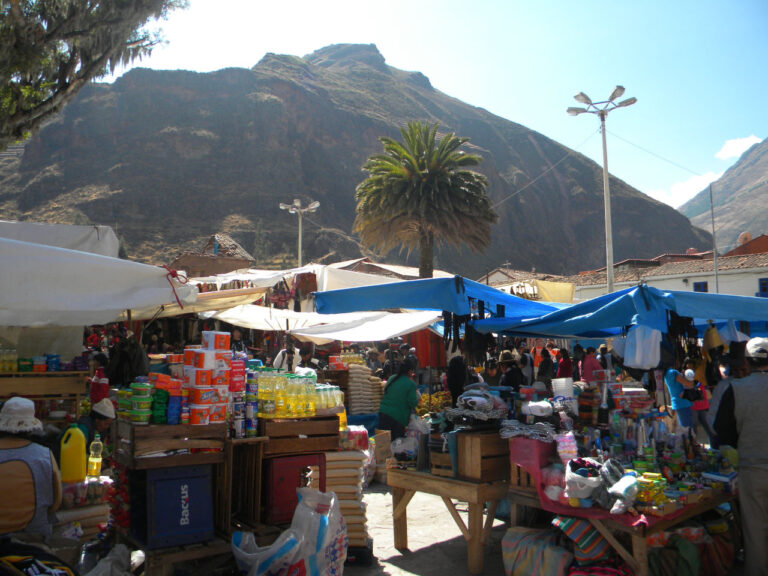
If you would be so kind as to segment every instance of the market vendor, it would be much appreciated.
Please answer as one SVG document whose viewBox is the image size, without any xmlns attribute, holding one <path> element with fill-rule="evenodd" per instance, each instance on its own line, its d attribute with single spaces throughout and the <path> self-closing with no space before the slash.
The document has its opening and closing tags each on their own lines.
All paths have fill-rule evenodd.
<svg viewBox="0 0 768 576">
<path fill-rule="evenodd" d="M 300 360 L 298 366 L 304 368 L 310 368 L 316 371 L 320 369 L 319 361 L 312 357 L 313 352 L 313 348 L 311 344 L 303 343 L 299 351 Z"/>
<path fill-rule="evenodd" d="M 76 423 L 83 433 L 86 441 L 85 446 L 86 454 L 89 454 L 90 444 L 94 439 L 97 432 L 103 441 L 108 437 L 107 433 L 116 417 L 114 405 L 109 398 L 104 398 L 92 406 L 90 413 L 81 417 Z M 57 439 L 55 445 L 57 456 L 60 460 L 60 456 L 58 453 L 62 438 L 67 433 L 64 429 Z"/>
<path fill-rule="evenodd" d="M 710 420 L 721 442 L 737 448 L 739 473 L 738 495 L 740 503 L 745 557 L 745 574 L 752 576 L 768 576 L 768 445 L 765 440 L 768 436 L 768 348 L 768 338 L 752 338 L 747 342 L 745 355 L 752 373 L 744 378 L 722 380 L 715 389 L 710 408 Z"/>
<path fill-rule="evenodd" d="M 669 367 L 664 376 L 665 385 L 670 395 L 671 403 L 671 408 L 677 413 L 677 420 L 679 425 L 689 428 L 693 427 L 693 421 L 692 402 L 685 397 L 685 389 L 693 389 L 694 385 L 693 379 L 688 380 L 677 370 Z"/>
<path fill-rule="evenodd" d="M 0 491 L 5 495 L 0 511 L 0 536 L 23 532 L 49 536 L 52 531 L 51 515 L 60 507 L 62 494 L 60 472 L 51 451 L 37 442 L 42 437 L 43 429 L 41 421 L 35 417 L 34 403 L 27 398 L 15 397 L 5 402 L 0 413 Z"/>
<path fill-rule="evenodd" d="M 383 430 L 391 430 L 391 440 L 405 436 L 406 428 L 409 422 L 412 411 L 418 405 L 419 397 L 416 384 L 414 380 L 416 367 L 411 359 L 406 359 L 399 365 L 398 372 L 390 377 L 385 386 L 379 410 L 379 420 L 377 428 Z"/>
<path fill-rule="evenodd" d="M 487 383 L 490 386 L 499 386 L 500 376 L 497 362 L 495 358 L 491 358 L 485 362 L 485 368 L 482 374 L 483 381 Z"/>
</svg>

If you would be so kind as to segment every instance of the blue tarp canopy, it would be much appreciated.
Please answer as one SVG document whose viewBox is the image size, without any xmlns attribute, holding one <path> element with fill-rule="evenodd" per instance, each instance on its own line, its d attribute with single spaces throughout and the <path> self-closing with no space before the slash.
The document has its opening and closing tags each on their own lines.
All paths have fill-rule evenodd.
<svg viewBox="0 0 768 576">
<path fill-rule="evenodd" d="M 546 335 L 562 337 L 607 337 L 618 334 L 626 327 L 632 325 L 644 325 L 667 332 L 667 311 L 673 311 L 681 316 L 694 318 L 696 326 L 705 326 L 710 319 L 717 324 L 729 320 L 762 323 L 768 321 L 768 299 L 764 298 L 691 292 L 667 291 L 642 285 L 598 297 L 545 315 L 517 321 L 501 318 L 478 320 L 473 325 L 479 332 L 503 332 L 524 335 Z"/>
<path fill-rule="evenodd" d="M 477 301 L 483 301 L 487 313 L 495 314 L 502 313 L 508 320 L 520 320 L 524 318 L 538 317 L 558 309 L 558 305 L 528 300 L 505 293 L 497 289 L 459 276 L 451 278 L 435 278 L 406 281 L 314 293 L 316 311 L 323 314 L 394 309 L 403 309 L 448 311 L 460 315 L 466 315 L 477 312 Z"/>
</svg>

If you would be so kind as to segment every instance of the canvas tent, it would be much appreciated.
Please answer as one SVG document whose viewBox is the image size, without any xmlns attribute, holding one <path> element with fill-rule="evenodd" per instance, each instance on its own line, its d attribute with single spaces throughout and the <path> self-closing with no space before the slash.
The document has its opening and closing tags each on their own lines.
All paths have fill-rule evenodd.
<svg viewBox="0 0 768 576">
<path fill-rule="evenodd" d="M 31 222 L 5 221 L 0 220 L 0 237 L 19 241 L 52 246 L 113 257 L 117 257 L 119 252 L 119 240 L 110 226 L 79 226 L 59 224 L 51 224 Z"/>
<path fill-rule="evenodd" d="M 476 321 L 473 325 L 479 332 L 503 332 L 521 335 L 533 335 L 584 338 L 603 338 L 621 333 L 626 326 L 641 325 L 666 333 L 669 311 L 675 312 L 680 316 L 693 318 L 695 325 L 704 328 L 710 320 L 717 324 L 731 320 L 755 323 L 764 323 L 768 321 L 768 299 L 762 298 L 706 293 L 662 290 L 644 285 L 640 285 L 602 296 L 538 317 L 533 316 L 522 320 L 511 320 L 507 318 L 495 318 Z"/>
<path fill-rule="evenodd" d="M 3 268 L 0 277 L 0 326 L 79 326 L 108 323 L 116 320 L 123 310 L 155 306 L 178 299 L 184 302 L 195 302 L 197 291 L 195 287 L 181 284 L 162 268 L 101 255 L 9 239 L 0 237 L 0 260 Z"/>
<path fill-rule="evenodd" d="M 315 293 L 315 303 L 317 311 L 322 314 L 399 309 L 447 311 L 460 315 L 478 313 L 479 302 L 483 303 L 484 309 L 492 314 L 510 319 L 518 319 L 542 316 L 559 308 L 555 304 L 528 300 L 504 293 L 492 287 L 458 276 L 450 278 L 436 278 L 415 280 Z"/>
</svg>

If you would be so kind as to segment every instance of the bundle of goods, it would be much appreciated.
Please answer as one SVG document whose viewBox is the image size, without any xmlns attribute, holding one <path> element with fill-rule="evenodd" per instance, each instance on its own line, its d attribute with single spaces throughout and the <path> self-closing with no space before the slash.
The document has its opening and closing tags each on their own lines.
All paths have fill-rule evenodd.
<svg viewBox="0 0 768 576">
<path fill-rule="evenodd" d="M 87 371 L 89 367 L 88 356 L 77 356 L 70 362 L 62 362 L 60 354 L 48 354 L 31 357 L 19 357 L 16 348 L 4 348 L 0 350 L 0 373 L 28 372 L 47 372 L 70 371 Z"/>
<path fill-rule="evenodd" d="M 60 510 L 56 514 L 56 521 L 53 526 L 53 532 L 55 536 L 61 536 L 71 539 L 89 539 L 97 534 L 103 529 L 105 529 L 110 519 L 110 506 L 106 503 L 100 503 L 92 505 Z"/>
<path fill-rule="evenodd" d="M 356 450 L 354 451 L 326 452 L 326 492 L 335 492 L 347 526 L 348 538 L 350 547 L 358 546 L 363 547 L 367 546 L 368 540 L 366 506 L 362 498 L 364 475 L 364 468 L 367 457 L 363 451 Z"/>
<path fill-rule="evenodd" d="M 229 348 L 230 334 L 226 332 L 202 331 L 202 342 L 201 346 L 187 346 L 184 351 L 184 379 L 183 388 L 187 390 L 188 399 L 186 406 L 182 395 L 181 422 L 196 425 L 205 425 L 211 423 L 222 423 L 227 421 L 227 417 L 232 377 L 233 354 Z M 237 365 L 237 374 L 236 389 L 244 388 L 244 363 Z"/>
<path fill-rule="evenodd" d="M 432 412 L 441 412 L 447 408 L 450 408 L 452 401 L 450 392 L 444 391 L 440 391 L 429 394 L 422 394 L 415 410 L 420 417 Z"/>
<path fill-rule="evenodd" d="M 382 395 L 382 381 L 372 375 L 372 371 L 364 364 L 350 363 L 348 368 L 350 376 L 348 386 L 348 402 L 350 414 L 364 414 L 378 412 L 379 407 Z"/>
</svg>

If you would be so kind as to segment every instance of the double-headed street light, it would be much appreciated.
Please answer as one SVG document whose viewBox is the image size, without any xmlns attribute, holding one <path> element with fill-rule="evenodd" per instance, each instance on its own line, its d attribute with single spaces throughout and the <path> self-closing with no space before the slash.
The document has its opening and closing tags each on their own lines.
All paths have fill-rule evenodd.
<svg viewBox="0 0 768 576">
<path fill-rule="evenodd" d="M 302 207 L 301 201 L 298 199 L 294 199 L 292 204 L 279 203 L 279 207 L 283 210 L 288 210 L 289 213 L 298 214 L 298 267 L 302 267 L 302 218 L 304 213 L 311 212 L 315 212 L 320 205 L 319 201 L 313 201 L 307 207 Z"/>
<path fill-rule="evenodd" d="M 578 102 L 585 104 L 587 108 L 579 107 L 568 107 L 567 114 L 575 116 L 584 113 L 596 114 L 600 118 L 601 124 L 603 155 L 604 207 L 605 219 L 606 261 L 607 293 L 613 292 L 614 284 L 612 229 L 610 195 L 605 123 L 608 113 L 617 108 L 630 106 L 638 100 L 632 97 L 617 103 L 614 101 L 623 95 L 626 90 L 621 86 L 616 86 L 607 101 L 594 102 L 582 91 L 573 97 Z"/>
</svg>

